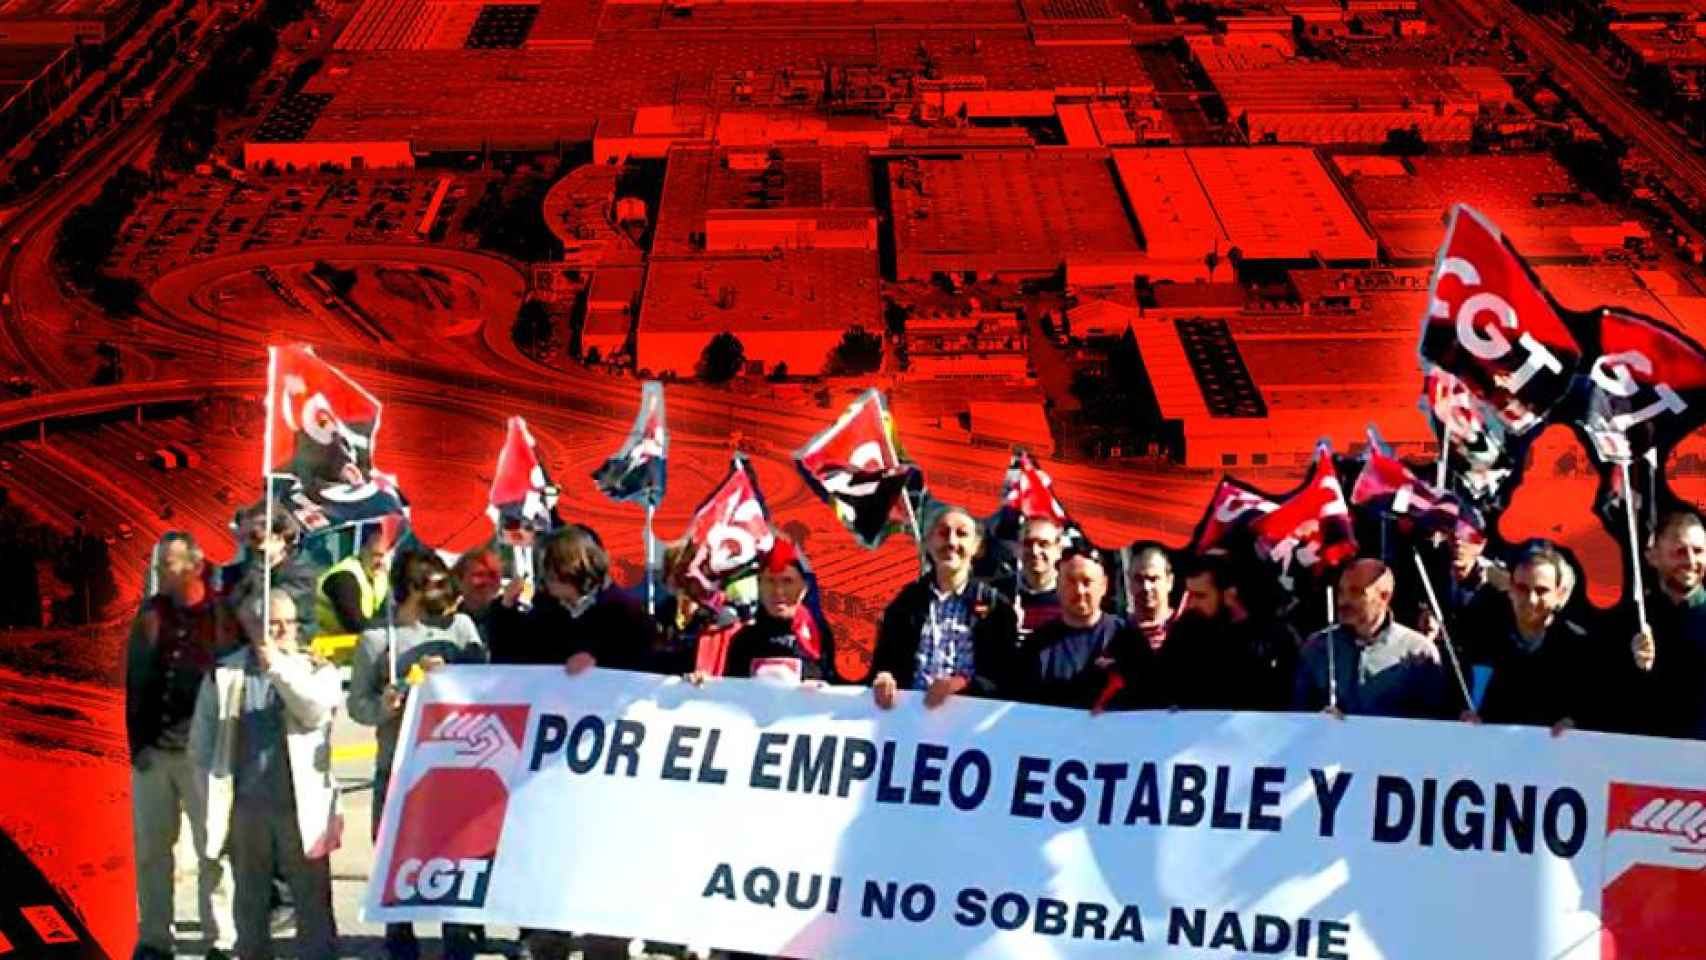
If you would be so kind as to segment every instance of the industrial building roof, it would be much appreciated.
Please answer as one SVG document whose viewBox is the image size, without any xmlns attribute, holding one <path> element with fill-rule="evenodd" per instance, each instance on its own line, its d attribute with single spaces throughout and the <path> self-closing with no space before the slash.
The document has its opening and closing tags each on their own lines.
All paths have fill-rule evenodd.
<svg viewBox="0 0 1706 960">
<path fill-rule="evenodd" d="M 970 153 L 958 158 L 914 158 L 890 164 L 891 204 L 898 254 L 994 253 L 1015 261 L 1035 261 L 1048 269 L 1075 254 L 1136 254 L 1139 247 L 1104 150 L 1046 149 L 1031 151 L 997 151 Z"/>
<path fill-rule="evenodd" d="M 739 334 L 743 330 L 781 331 L 841 329 L 859 322 L 870 326 L 880 320 L 879 295 L 880 279 L 876 252 L 837 250 L 778 251 L 762 257 L 727 257 L 652 261 L 648 267 L 641 311 L 641 329 L 654 332 L 704 331 L 709 335 L 727 329 Z"/>
<path fill-rule="evenodd" d="M 707 211 L 839 211 L 875 216 L 868 152 L 860 147 L 789 146 L 770 149 L 679 147 L 670 152 L 652 251 L 654 256 L 690 255 L 701 247 L 691 237 L 704 231 Z"/>
<path fill-rule="evenodd" d="M 1376 255 L 1375 243 L 1314 151 L 1307 147 L 1144 148 L 1114 151 L 1115 162 L 1126 197 L 1132 204 L 1150 256 L 1159 260 L 1200 258 L 1216 250 L 1226 259 L 1234 246 L 1248 260 L 1303 260 L 1318 256 L 1327 261 L 1372 261 Z"/>
</svg>

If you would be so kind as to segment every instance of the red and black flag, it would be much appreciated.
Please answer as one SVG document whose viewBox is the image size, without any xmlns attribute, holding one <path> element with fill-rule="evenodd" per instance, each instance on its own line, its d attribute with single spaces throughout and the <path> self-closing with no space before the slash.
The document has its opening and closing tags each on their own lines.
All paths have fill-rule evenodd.
<svg viewBox="0 0 1706 960">
<path fill-rule="evenodd" d="M 1352 519 L 1334 464 L 1330 445 L 1324 441 L 1317 446 L 1314 463 L 1303 485 L 1283 500 L 1277 508 L 1251 520 L 1251 527 L 1259 549 L 1287 571 L 1299 566 L 1317 574 L 1355 556 L 1357 550 Z"/>
<path fill-rule="evenodd" d="M 1024 521 L 1037 517 L 1051 519 L 1070 540 L 1083 540 L 1084 535 L 1054 492 L 1052 478 L 1026 450 L 1020 448 L 1015 450 L 1003 480 L 1002 505 L 991 524 L 996 538 L 1002 541 L 1018 540 Z"/>
<path fill-rule="evenodd" d="M 1375 428 L 1371 425 L 1368 429 L 1368 448 L 1351 491 L 1350 504 L 1370 510 L 1380 515 L 1410 522 L 1423 531 L 1452 533 L 1463 523 L 1479 528 L 1479 521 L 1472 509 L 1465 509 L 1454 493 L 1441 490 L 1421 479 L 1386 447 Z"/>
<path fill-rule="evenodd" d="M 749 462 L 738 451 L 733 457 L 728 475 L 694 512 L 684 536 L 682 574 L 693 579 L 708 594 L 720 594 L 728 583 L 753 573 L 760 558 L 770 551 L 775 542 L 775 536 L 756 476 Z"/>
<path fill-rule="evenodd" d="M 1224 475 L 1216 488 L 1204 513 L 1197 525 L 1190 542 L 1192 553 L 1202 554 L 1216 547 L 1224 545 L 1236 532 L 1248 529 L 1254 520 L 1279 508 L 1278 499 Z"/>
<path fill-rule="evenodd" d="M 1524 434 L 1543 423 L 1551 409 L 1568 394 L 1582 358 L 1582 348 L 1521 257 L 1491 223 L 1467 205 L 1455 205 L 1432 279 L 1429 306 L 1422 331 L 1421 354 L 1426 363 L 1436 365 L 1460 379 L 1513 433 Z"/>
<path fill-rule="evenodd" d="M 643 386 L 641 406 L 627 439 L 622 448 L 593 474 L 598 490 L 618 501 L 639 501 L 656 508 L 666 494 L 668 434 L 666 423 L 663 385 L 657 381 L 646 381 Z"/>
<path fill-rule="evenodd" d="M 878 390 L 868 388 L 831 426 L 815 436 L 793 457 L 809 488 L 833 508 L 839 521 L 867 548 L 878 547 L 890 533 L 911 526 L 905 496 L 923 490 L 923 471 L 901 455 L 892 419 Z"/>
<path fill-rule="evenodd" d="M 394 478 L 375 469 L 374 456 L 382 409 L 380 402 L 349 377 L 319 358 L 307 345 L 269 346 L 265 471 L 276 494 L 309 532 L 405 512 L 407 504 Z"/>
<path fill-rule="evenodd" d="M 1431 368 L 1424 375 L 1423 410 L 1430 415 L 1434 434 L 1441 437 L 1446 446 L 1447 464 L 1447 486 L 1462 494 L 1468 502 L 1487 512 L 1499 511 L 1517 473 L 1529 437 L 1513 435 L 1484 403 L 1474 396 L 1462 381 L 1440 368 Z"/>
<path fill-rule="evenodd" d="M 496 524 L 500 541 L 512 546 L 530 546 L 538 536 L 548 532 L 556 525 L 555 508 L 559 493 L 546 474 L 538 454 L 536 442 L 523 417 L 515 416 L 507 420 L 506 439 L 497 461 L 489 496 L 488 513 Z"/>
<path fill-rule="evenodd" d="M 1609 307 L 1580 316 L 1587 338 L 1597 346 L 1597 356 L 1581 378 L 1583 400 L 1579 422 L 1591 438 L 1594 450 L 1601 463 L 1629 462 L 1655 450 L 1660 462 L 1672 446 L 1706 420 L 1706 350 L 1687 336 L 1654 319 Z"/>
</svg>

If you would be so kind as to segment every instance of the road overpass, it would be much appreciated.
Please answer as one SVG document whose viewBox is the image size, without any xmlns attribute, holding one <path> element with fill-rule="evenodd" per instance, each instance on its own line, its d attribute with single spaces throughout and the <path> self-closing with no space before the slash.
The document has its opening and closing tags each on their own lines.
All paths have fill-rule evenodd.
<svg viewBox="0 0 1706 960">
<path fill-rule="evenodd" d="M 131 410 L 139 411 L 152 406 L 192 403 L 210 396 L 245 396 L 258 397 L 264 395 L 265 382 L 256 378 L 205 381 L 179 380 L 152 381 L 49 392 L 27 398 L 0 402 L 0 434 L 26 429 L 45 430 L 46 424 L 57 420 L 104 416 Z"/>
</svg>

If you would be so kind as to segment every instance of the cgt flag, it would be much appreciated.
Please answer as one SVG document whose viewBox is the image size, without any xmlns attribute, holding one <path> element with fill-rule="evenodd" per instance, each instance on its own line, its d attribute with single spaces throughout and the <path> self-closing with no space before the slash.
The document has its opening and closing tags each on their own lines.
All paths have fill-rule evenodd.
<svg viewBox="0 0 1706 960">
<path fill-rule="evenodd" d="M 1501 420 L 1456 377 L 1441 368 L 1429 367 L 1424 375 L 1423 408 L 1431 417 L 1434 433 L 1443 437 L 1450 476 L 1458 491 L 1483 510 L 1496 511 L 1518 472 L 1517 468 L 1526 447 L 1527 438 L 1512 435 Z"/>
<path fill-rule="evenodd" d="M 750 463 L 738 451 L 733 457 L 727 477 L 702 503 L 694 513 L 684 537 L 686 564 L 684 574 L 699 584 L 707 594 L 719 594 L 728 583 L 753 572 L 760 557 L 771 549 L 776 541 L 769 514 Z"/>
<path fill-rule="evenodd" d="M 373 461 L 382 408 L 379 401 L 342 372 L 321 360 L 308 345 L 269 346 L 265 471 L 276 496 L 289 507 L 303 527 L 311 532 L 407 511 L 407 505 L 393 477 L 375 469 Z"/>
<path fill-rule="evenodd" d="M 1375 427 L 1368 427 L 1368 448 L 1350 496 L 1351 505 L 1368 508 L 1379 514 L 1411 521 L 1424 531 L 1453 533 L 1462 522 L 1479 531 L 1480 523 L 1473 511 L 1463 509 L 1455 495 L 1438 489 L 1422 480 L 1387 448 Z"/>
<path fill-rule="evenodd" d="M 629 435 L 621 450 L 592 475 L 599 490 L 616 501 L 640 501 L 655 508 L 665 496 L 667 474 L 668 434 L 666 423 L 663 384 L 657 381 L 646 381 L 643 386 L 641 405 Z"/>
<path fill-rule="evenodd" d="M 908 527 L 906 494 L 923 490 L 923 472 L 901 456 L 892 421 L 879 392 L 871 387 L 850 406 L 833 425 L 816 435 L 793 457 L 809 488 L 833 508 L 839 521 L 867 548 L 878 547 L 891 532 Z"/>
<path fill-rule="evenodd" d="M 1297 565 L 1317 573 L 1354 556 L 1357 549 L 1350 512 L 1334 467 L 1330 445 L 1324 440 L 1317 445 L 1315 460 L 1303 485 L 1283 501 L 1277 508 L 1254 519 L 1251 525 L 1258 547 L 1287 571 Z"/>
<path fill-rule="evenodd" d="M 1191 551 L 1199 555 L 1225 543 L 1237 531 L 1245 528 L 1253 521 L 1278 509 L 1279 505 L 1274 498 L 1230 477 L 1223 476 L 1212 495 L 1209 505 L 1196 527 L 1191 540 Z"/>
<path fill-rule="evenodd" d="M 512 546 L 530 546 L 538 535 L 548 532 L 555 524 L 555 509 L 559 492 L 546 475 L 537 453 L 537 445 L 523 417 L 513 415 L 507 422 L 506 439 L 497 461 L 489 496 L 488 513 L 496 524 L 501 541 Z"/>
<path fill-rule="evenodd" d="M 1611 307 L 1579 317 L 1590 342 L 1597 341 L 1598 352 L 1580 386 L 1584 395 L 1579 422 L 1591 438 L 1596 456 L 1603 463 L 1629 462 L 1655 450 L 1661 460 L 1671 447 L 1706 419 L 1706 350 L 1687 336 L 1655 320 Z"/>
<path fill-rule="evenodd" d="M 1454 206 L 1445 241 L 1439 253 L 1422 332 L 1422 358 L 1458 377 L 1512 431 L 1521 435 L 1540 425 L 1554 406 L 1568 394 L 1583 350 L 1519 255 L 1491 223 L 1467 205 Z"/>
</svg>

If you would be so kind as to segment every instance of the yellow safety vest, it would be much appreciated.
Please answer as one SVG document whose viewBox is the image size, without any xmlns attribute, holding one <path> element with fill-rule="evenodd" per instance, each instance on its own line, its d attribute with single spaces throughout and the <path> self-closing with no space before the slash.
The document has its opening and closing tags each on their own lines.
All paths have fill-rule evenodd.
<svg viewBox="0 0 1706 960">
<path fill-rule="evenodd" d="M 354 575 L 360 594 L 360 608 L 364 618 L 372 618 L 381 610 L 389 587 L 387 574 L 382 570 L 375 579 L 370 579 L 367 571 L 361 563 L 359 554 L 352 554 L 327 569 L 317 580 L 317 619 L 321 633 L 347 633 L 360 630 L 366 624 L 344 625 L 325 590 L 327 580 L 336 574 L 348 572 Z"/>
</svg>

